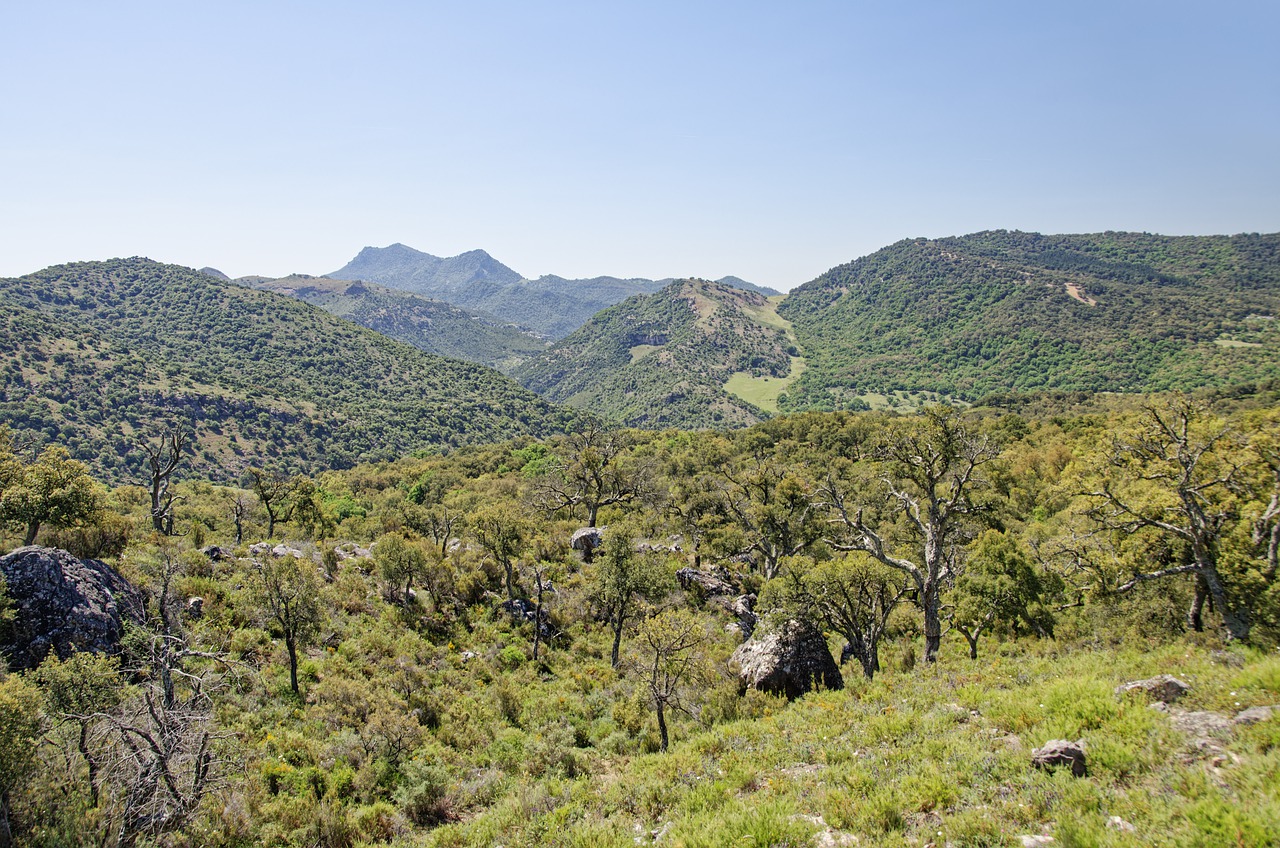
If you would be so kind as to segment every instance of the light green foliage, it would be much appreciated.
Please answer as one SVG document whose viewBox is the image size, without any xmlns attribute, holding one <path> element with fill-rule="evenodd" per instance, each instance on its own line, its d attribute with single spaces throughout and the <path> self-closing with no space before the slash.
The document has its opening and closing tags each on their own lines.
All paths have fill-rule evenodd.
<svg viewBox="0 0 1280 848">
<path fill-rule="evenodd" d="M 84 463 L 71 459 L 66 449 L 59 446 L 50 446 L 43 451 L 35 462 L 22 468 L 20 476 L 8 461 L 8 470 L 3 472 L 9 479 L 0 496 L 0 520 L 16 523 L 24 527 L 24 544 L 33 544 L 41 527 L 46 525 L 60 529 L 91 522 L 101 513 L 103 502 L 102 495 Z"/>
<path fill-rule="evenodd" d="M 614 638 L 611 653 L 611 662 L 615 667 L 619 664 L 621 642 L 624 629 L 630 619 L 644 615 L 643 604 L 658 599 L 675 587 L 669 571 L 659 557 L 652 553 L 637 551 L 632 530 L 625 525 L 612 526 L 605 535 L 604 553 L 596 559 L 589 571 L 588 592 L 613 627 Z"/>
<path fill-rule="evenodd" d="M 322 620 L 319 586 L 316 567 L 313 563 L 290 556 L 280 557 L 268 556 L 258 565 L 254 587 L 254 595 L 260 614 L 270 628 L 284 639 L 290 667 L 290 688 L 295 695 L 299 694 L 297 649 L 306 647 L 317 634 Z"/>
<path fill-rule="evenodd" d="M 988 529 L 969 546 L 967 563 L 956 584 L 952 597 L 951 622 L 970 640 L 971 656 L 976 659 L 978 635 L 994 628 L 1008 634 L 1033 633 L 1039 636 L 1052 636 L 1054 624 L 1053 602 L 1061 596 L 1064 584 L 1059 576 L 1036 566 L 1030 555 L 1011 534 Z"/>
<path fill-rule="evenodd" d="M 394 594 L 399 587 L 404 587 L 399 593 L 401 602 L 407 606 L 410 602 L 410 591 L 415 580 L 420 580 L 425 574 L 428 564 L 428 557 L 418 544 L 406 541 L 400 534 L 389 533 L 380 536 L 373 548 L 373 558 L 379 570 L 379 574 Z"/>
<path fill-rule="evenodd" d="M 750 592 L 761 578 L 739 557 L 746 534 L 724 506 L 723 478 L 762 458 L 800 479 L 821 483 L 830 468 L 869 497 L 864 513 L 900 555 L 919 541 L 883 486 L 891 462 L 876 450 L 882 435 L 923 425 L 884 414 L 807 414 L 777 418 L 742 433 L 630 433 L 629 455 L 652 465 L 655 498 L 604 512 L 606 548 L 589 564 L 567 544 L 579 521 L 532 512 L 526 466 L 563 453 L 559 442 L 516 441 L 410 457 L 312 477 L 321 509 L 340 499 L 350 511 L 320 546 L 299 542 L 296 516 L 276 530 L 309 556 L 300 561 L 249 554 L 267 524 L 248 520 L 245 543 L 235 546 L 228 489 L 183 481 L 177 526 L 200 521 L 208 543 L 240 556 L 211 558 L 174 538 L 169 592 L 172 628 L 188 644 L 227 650 L 228 667 L 141 630 L 127 640 L 128 686 L 107 659 L 80 654 L 27 676 L 45 704 L 38 768 L 14 790 L 12 810 L 24 844 L 72 844 L 119 808 L 134 772 L 101 780 L 103 805 L 94 807 L 73 709 L 93 708 L 86 749 L 122 752 L 117 722 L 151 728 L 144 694 L 162 707 L 165 670 L 210 737 L 220 791 L 206 794 L 194 816 L 160 841 L 224 848 L 247 845 L 618 846 L 659 830 L 672 845 L 806 845 L 857 840 L 868 848 L 914 844 L 1012 845 L 1020 835 L 1049 832 L 1062 844 L 1138 845 L 1271 844 L 1280 815 L 1280 722 L 1230 727 L 1207 750 L 1165 714 L 1113 693 L 1121 682 L 1170 672 L 1193 685 L 1178 707 L 1223 713 L 1280 702 L 1280 661 L 1260 628 L 1248 645 L 1186 630 L 1189 578 L 1180 574 L 1115 597 L 1084 590 L 1056 615 L 1055 638 L 1037 638 L 1009 593 L 1048 563 L 1075 589 L 1101 569 L 1177 565 L 1186 552 L 1160 535 L 1140 533 L 1124 546 L 1097 532 L 1078 561 L 1065 552 L 1089 530 L 1076 500 L 1091 455 L 1124 429 L 1133 405 L 1112 397 L 1063 406 L 1048 398 L 1011 416 L 970 409 L 963 424 L 1004 446 L 977 498 L 978 513 L 946 552 L 963 566 L 943 597 L 943 613 L 994 602 L 1008 615 L 975 661 L 954 628 L 945 632 L 935 664 L 916 663 L 921 616 L 903 603 L 883 624 L 876 676 L 852 675 L 844 692 L 814 692 L 794 701 L 739 689 L 727 659 L 738 641 L 725 634 L 729 596 L 680 592 L 669 575 L 685 558 Z M 831 605 L 824 627 L 834 648 L 844 631 L 835 602 L 846 602 L 853 627 L 877 621 L 876 590 L 901 590 L 906 576 L 862 552 L 844 556 L 818 543 L 763 586 L 757 609 Z M 1252 528 L 1265 515 L 1272 484 L 1259 460 L 1242 479 L 1220 547 L 1229 575 L 1266 571 L 1267 547 Z M 294 639 L 300 697 L 291 698 L 278 644 L 286 629 L 269 615 L 262 568 L 283 569 L 314 590 L 311 624 Z M 663 610 L 623 639 L 622 665 L 610 663 L 616 623 L 604 608 L 605 584 L 626 584 L 635 568 L 653 569 L 655 600 L 633 605 Z M 433 600 L 406 611 L 400 577 L 391 593 L 376 552 L 392 539 L 427 556 L 427 573 L 411 583 Z M 1086 739 L 1090 771 L 1085 779 L 1031 768 L 1029 749 L 1060 737 Z M 1214 413 L 1240 433 L 1239 457 L 1257 456 L 1267 397 L 1220 399 Z M 503 565 L 494 551 L 507 556 L 528 601 L 536 601 L 534 571 L 543 576 L 544 651 L 532 660 L 531 617 L 504 606 Z M 120 568 L 159 597 L 167 563 L 136 541 L 126 549 Z M 132 527 L 149 528 L 147 491 L 130 486 L 113 492 L 110 509 Z M 427 518 L 445 508 L 481 531 L 435 528 Z M 829 531 L 835 518 L 819 488 L 816 520 Z M 1134 824 L 1135 835 L 1107 826 L 1112 814 Z M 198 618 L 184 603 L 193 594 L 205 599 Z M 325 553 L 323 570 L 308 558 L 314 547 Z M 189 746 L 173 762 L 195 763 Z"/>
<path fill-rule="evenodd" d="M 10 810 L 11 798 L 37 766 L 36 747 L 44 722 L 42 710 L 43 700 L 39 689 L 15 674 L 0 676 L 0 840 L 8 844 L 10 837 Z"/>
<path fill-rule="evenodd" d="M 796 618 L 843 637 L 869 680 L 880 670 L 879 645 L 888 625 L 889 618 L 909 586 L 905 575 L 880 563 L 862 552 L 854 552 L 834 559 L 816 562 L 812 558 L 798 557 L 787 560 L 783 575 L 767 584 L 760 598 L 760 608 L 786 618 Z"/>
<path fill-rule="evenodd" d="M 657 717 L 660 737 L 660 750 L 667 751 L 669 736 L 666 718 L 669 709 L 691 713 L 690 695 L 706 685 L 712 674 L 708 653 L 710 639 L 704 622 L 687 610 L 678 608 L 663 611 L 641 623 L 637 639 L 637 669 L 647 685 Z"/>
</svg>

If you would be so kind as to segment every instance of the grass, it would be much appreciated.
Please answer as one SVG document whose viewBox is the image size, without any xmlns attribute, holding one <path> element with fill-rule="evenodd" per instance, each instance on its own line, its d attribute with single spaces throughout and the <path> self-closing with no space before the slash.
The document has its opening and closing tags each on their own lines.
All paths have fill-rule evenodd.
<svg viewBox="0 0 1280 848">
<path fill-rule="evenodd" d="M 1007 645 L 985 644 L 981 659 L 969 662 L 958 645 L 948 643 L 937 666 L 885 672 L 868 683 L 846 668 L 848 688 L 765 707 L 761 716 L 688 731 L 667 753 L 619 756 L 596 761 L 590 776 L 520 786 L 469 820 L 430 831 L 423 845 L 523 845 L 614 846 L 659 843 L 682 848 L 812 845 L 817 834 L 857 836 L 859 846 L 943 843 L 958 846 L 1014 846 L 1022 834 L 1049 833 L 1062 845 L 1134 846 L 1143 845 L 1258 846 L 1280 844 L 1280 719 L 1235 731 L 1219 758 L 1200 751 L 1163 715 L 1140 700 L 1115 696 L 1118 683 L 1162 672 L 1175 674 L 1193 686 L 1184 708 L 1234 711 L 1246 706 L 1280 702 L 1280 657 L 1180 643 L 1144 650 L 1132 646 L 1110 651 L 1033 641 Z M 1084 778 L 1031 768 L 1030 750 L 1053 738 L 1086 739 L 1090 773 Z M 1120 829 L 1113 815 L 1134 827 Z"/>
<path fill-rule="evenodd" d="M 748 372 L 736 372 L 726 381 L 724 388 L 726 392 L 771 413 L 778 413 L 778 399 L 790 384 L 803 373 L 805 362 L 802 357 L 792 356 L 788 376 L 779 378 L 768 376 L 754 377 Z"/>
</svg>

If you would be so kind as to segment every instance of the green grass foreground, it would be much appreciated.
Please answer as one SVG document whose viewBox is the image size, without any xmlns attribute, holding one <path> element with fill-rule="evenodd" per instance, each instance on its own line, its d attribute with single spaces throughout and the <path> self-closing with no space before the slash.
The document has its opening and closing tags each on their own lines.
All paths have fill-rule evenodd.
<svg viewBox="0 0 1280 848">
<path fill-rule="evenodd" d="M 790 704 L 770 698 L 747 699 L 757 715 L 686 734 L 667 754 L 590 758 L 580 764 L 588 774 L 507 782 L 492 804 L 403 844 L 431 846 L 626 846 L 651 843 L 696 848 L 716 846 L 891 845 L 1017 846 L 1021 835 L 1051 834 L 1063 846 L 1263 846 L 1280 844 L 1280 717 L 1198 741 L 1141 698 L 1115 696 L 1119 683 L 1162 673 L 1173 673 L 1193 687 L 1177 708 L 1234 715 L 1246 707 L 1280 702 L 1280 657 L 1183 641 L 1148 650 L 1026 641 L 998 646 L 973 662 L 951 641 L 936 667 L 890 670 L 869 683 L 847 668 L 848 690 L 816 693 Z M 1089 772 L 1083 779 L 1031 767 L 1031 749 L 1055 738 L 1086 740 Z M 563 680 L 542 685 L 562 690 Z"/>
</svg>

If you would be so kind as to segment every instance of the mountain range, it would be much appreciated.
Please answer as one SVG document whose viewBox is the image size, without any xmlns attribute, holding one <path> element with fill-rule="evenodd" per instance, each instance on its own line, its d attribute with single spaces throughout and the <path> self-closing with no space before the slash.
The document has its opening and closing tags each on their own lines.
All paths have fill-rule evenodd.
<svg viewBox="0 0 1280 848">
<path fill-rule="evenodd" d="M 589 279 L 568 279 L 548 274 L 533 281 L 525 278 L 480 249 L 443 259 L 397 243 L 383 248 L 365 247 L 351 262 L 326 276 L 336 279 L 368 281 L 442 301 L 514 322 L 554 340 L 572 333 L 598 311 L 637 294 L 655 292 L 672 281 L 603 276 Z M 770 295 L 778 292 L 753 285 L 733 276 L 722 281 Z"/>
<path fill-rule="evenodd" d="M 1280 234 L 1182 237 L 1129 233 L 1062 235 L 991 231 L 953 238 L 905 240 L 833 269 L 784 296 L 768 297 L 722 281 L 676 280 L 608 306 L 554 344 L 506 321 L 374 283 L 303 276 L 227 280 L 212 269 L 197 271 L 136 258 L 64 265 L 0 283 L 0 421 L 26 440 L 61 442 L 113 482 L 137 475 L 136 439 L 166 423 L 189 421 L 196 431 L 202 473 L 219 479 L 236 476 L 246 465 L 289 462 L 297 470 L 315 470 L 569 426 L 583 414 L 631 426 L 695 428 L 744 426 L 780 411 L 914 407 L 928 401 L 987 402 L 1000 394 L 1280 388 Z M 363 272 L 398 256 L 400 280 L 415 276 L 422 288 L 492 304 L 509 295 L 562 291 L 584 281 L 525 281 L 480 251 L 444 261 L 405 249 L 362 250 Z M 640 282 L 603 278 L 596 296 L 607 299 Z M 551 310 L 561 292 L 525 308 Z M 504 368 L 523 386 L 489 369 L 460 359 Z"/>
</svg>

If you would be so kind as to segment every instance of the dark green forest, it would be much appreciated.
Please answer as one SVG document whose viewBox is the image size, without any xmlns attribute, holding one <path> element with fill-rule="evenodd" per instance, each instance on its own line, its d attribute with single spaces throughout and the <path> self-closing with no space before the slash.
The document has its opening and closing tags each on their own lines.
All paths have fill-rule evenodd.
<svg viewBox="0 0 1280 848">
<path fill-rule="evenodd" d="M 237 480 L 249 464 L 271 464 L 289 472 L 312 472 L 460 444 L 492 441 L 523 433 L 545 434 L 565 427 L 573 418 L 491 370 L 427 354 L 290 298 L 244 288 L 192 270 L 138 259 L 59 266 L 23 278 L 0 280 L 0 341 L 4 355 L 0 389 L 0 420 L 20 436 L 62 445 L 110 482 L 124 482 L 136 475 L 135 442 L 143 435 L 179 423 L 194 429 L 199 449 L 191 468 L 215 480 Z"/>
<path fill-rule="evenodd" d="M 1260 382 L 1280 377 L 1280 337 L 1275 318 L 1280 312 L 1280 234 L 1201 237 L 1171 237 L 1129 233 L 1063 236 L 993 230 L 959 238 L 906 240 L 833 270 L 791 292 L 778 311 L 792 322 L 808 367 L 780 404 L 786 409 L 859 408 L 862 394 L 932 391 L 971 402 L 993 392 L 1076 391 L 1146 392 Z"/>
</svg>

